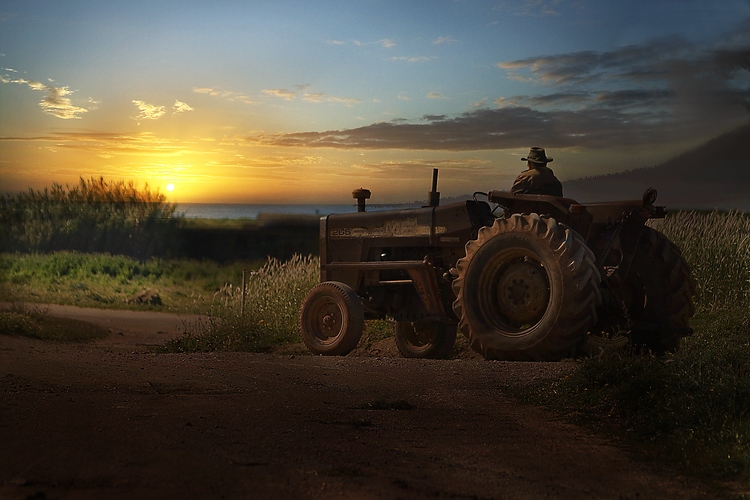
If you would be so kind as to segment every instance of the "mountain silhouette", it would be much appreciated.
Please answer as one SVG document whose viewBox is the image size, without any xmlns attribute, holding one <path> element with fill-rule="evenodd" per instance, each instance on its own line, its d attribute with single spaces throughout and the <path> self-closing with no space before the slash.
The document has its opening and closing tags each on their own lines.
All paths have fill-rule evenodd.
<svg viewBox="0 0 750 500">
<path fill-rule="evenodd" d="M 563 183 L 565 196 L 583 202 L 629 199 L 639 199 L 646 188 L 653 187 L 659 194 L 657 204 L 676 209 L 713 209 L 750 211 L 750 122 L 656 166 L 637 169 L 619 173 L 566 181 Z"/>
</svg>

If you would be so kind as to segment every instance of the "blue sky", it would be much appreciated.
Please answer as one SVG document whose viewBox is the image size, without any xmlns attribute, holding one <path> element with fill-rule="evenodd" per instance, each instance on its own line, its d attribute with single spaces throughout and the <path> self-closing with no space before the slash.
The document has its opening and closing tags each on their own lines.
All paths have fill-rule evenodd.
<svg viewBox="0 0 750 500">
<path fill-rule="evenodd" d="M 172 201 L 283 202 L 349 202 L 352 188 L 371 188 L 374 202 L 408 201 L 425 197 L 433 168 L 440 168 L 440 189 L 445 196 L 507 188 L 524 165 L 520 160 L 532 145 L 546 147 L 561 180 L 653 165 L 748 120 L 750 105 L 750 0 L 696 1 L 524 0 L 512 1 L 305 1 L 187 2 L 0 1 L 0 192 L 76 182 L 79 176 L 131 180 L 164 190 L 170 183 Z"/>
</svg>

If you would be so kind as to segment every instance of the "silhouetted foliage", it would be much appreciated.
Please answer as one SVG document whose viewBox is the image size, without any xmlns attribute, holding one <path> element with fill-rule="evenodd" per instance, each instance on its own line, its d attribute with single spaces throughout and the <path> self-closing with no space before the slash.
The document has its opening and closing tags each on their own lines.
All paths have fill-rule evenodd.
<svg viewBox="0 0 750 500">
<path fill-rule="evenodd" d="M 0 251 L 45 252 L 60 250 L 73 250 L 87 252 L 105 252 L 132 256 L 141 259 L 156 255 L 169 255 L 173 249 L 178 219 L 175 215 L 175 205 L 166 202 L 166 197 L 158 192 L 152 192 L 147 185 L 141 189 L 130 182 L 80 178 L 79 184 L 73 187 L 56 184 L 41 191 L 30 190 L 13 195 L 0 196 Z"/>
</svg>

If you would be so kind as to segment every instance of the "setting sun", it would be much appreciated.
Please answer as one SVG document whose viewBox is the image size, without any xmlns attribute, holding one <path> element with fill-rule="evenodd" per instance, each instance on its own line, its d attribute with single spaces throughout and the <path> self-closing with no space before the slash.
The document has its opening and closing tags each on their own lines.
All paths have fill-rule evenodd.
<svg viewBox="0 0 750 500">
<path fill-rule="evenodd" d="M 174 191 L 175 187 L 176 186 L 172 183 L 170 183 L 166 185 L 166 190 L 170 192 Z"/>
</svg>

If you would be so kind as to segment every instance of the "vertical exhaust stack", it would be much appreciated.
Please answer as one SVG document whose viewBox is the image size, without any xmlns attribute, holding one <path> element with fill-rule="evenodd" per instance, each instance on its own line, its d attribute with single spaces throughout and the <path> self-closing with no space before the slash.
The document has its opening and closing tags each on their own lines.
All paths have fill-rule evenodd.
<svg viewBox="0 0 750 500">
<path fill-rule="evenodd" d="M 437 191 L 438 169 L 434 167 L 433 171 L 432 186 L 432 190 L 428 194 L 428 207 L 434 207 L 439 206 L 440 196 L 440 192 Z"/>
<path fill-rule="evenodd" d="M 358 201 L 358 212 L 366 212 L 366 202 L 365 200 L 370 198 L 371 192 L 366 189 L 361 188 L 355 189 L 352 193 L 353 198 Z"/>
</svg>

